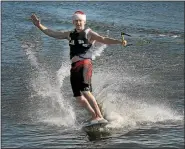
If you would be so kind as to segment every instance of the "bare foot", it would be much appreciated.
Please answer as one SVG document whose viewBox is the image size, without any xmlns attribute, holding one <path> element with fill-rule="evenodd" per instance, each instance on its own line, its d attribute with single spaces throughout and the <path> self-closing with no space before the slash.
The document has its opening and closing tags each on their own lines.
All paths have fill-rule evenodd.
<svg viewBox="0 0 185 149">
<path fill-rule="evenodd" d="M 90 121 L 91 123 L 104 122 L 109 122 L 107 120 L 102 117 L 96 117 L 96 118 Z"/>
<path fill-rule="evenodd" d="M 102 117 L 97 117 L 92 120 L 100 120 L 105 118 Z"/>
</svg>

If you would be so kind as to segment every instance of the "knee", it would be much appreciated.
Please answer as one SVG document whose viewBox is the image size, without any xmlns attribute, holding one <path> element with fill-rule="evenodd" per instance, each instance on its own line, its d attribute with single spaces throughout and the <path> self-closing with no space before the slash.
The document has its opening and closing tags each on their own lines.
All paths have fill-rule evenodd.
<svg viewBox="0 0 185 149">
<path fill-rule="evenodd" d="M 80 105 L 83 106 L 86 104 L 86 99 L 82 96 L 78 97 L 77 98 L 77 103 L 78 101 Z"/>
<path fill-rule="evenodd" d="M 96 103 L 95 97 L 94 97 L 90 91 L 86 91 L 82 92 L 85 98 L 90 102 Z"/>
</svg>

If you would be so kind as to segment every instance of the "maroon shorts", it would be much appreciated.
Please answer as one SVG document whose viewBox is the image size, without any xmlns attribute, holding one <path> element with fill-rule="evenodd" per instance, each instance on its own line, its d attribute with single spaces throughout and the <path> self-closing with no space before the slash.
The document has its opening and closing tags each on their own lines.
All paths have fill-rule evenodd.
<svg viewBox="0 0 185 149">
<path fill-rule="evenodd" d="M 82 95 L 81 91 L 90 91 L 92 92 L 91 80 L 92 76 L 92 63 L 90 59 L 83 59 L 85 60 L 78 61 L 74 63 L 72 63 L 70 76 L 71 86 L 73 91 L 74 97 L 80 96 Z"/>
</svg>

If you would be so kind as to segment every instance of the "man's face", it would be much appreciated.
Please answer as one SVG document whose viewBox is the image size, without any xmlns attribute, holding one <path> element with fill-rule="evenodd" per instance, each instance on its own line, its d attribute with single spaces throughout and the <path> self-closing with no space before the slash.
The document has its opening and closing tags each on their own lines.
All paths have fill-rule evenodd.
<svg viewBox="0 0 185 149">
<path fill-rule="evenodd" d="M 85 27 L 85 23 L 87 23 L 83 20 L 74 20 L 73 23 L 74 24 L 77 31 L 80 31 L 84 29 Z"/>
</svg>

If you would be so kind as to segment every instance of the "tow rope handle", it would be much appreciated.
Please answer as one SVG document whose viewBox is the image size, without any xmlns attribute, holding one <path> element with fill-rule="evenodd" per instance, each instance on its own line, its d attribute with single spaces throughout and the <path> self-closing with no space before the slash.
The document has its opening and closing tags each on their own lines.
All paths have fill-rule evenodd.
<svg viewBox="0 0 185 149">
<path fill-rule="evenodd" d="M 132 36 L 123 32 L 121 32 L 122 41 L 124 41 L 124 35 L 129 36 L 131 37 Z M 127 46 L 133 45 L 131 44 L 127 44 Z"/>
</svg>

